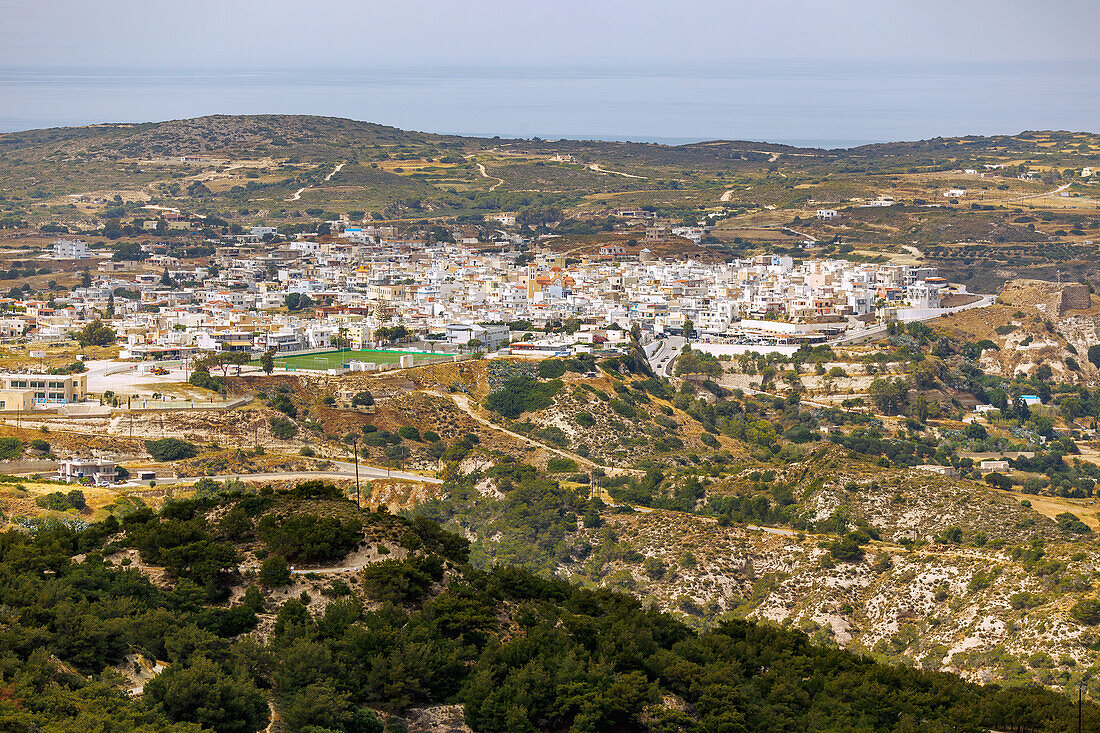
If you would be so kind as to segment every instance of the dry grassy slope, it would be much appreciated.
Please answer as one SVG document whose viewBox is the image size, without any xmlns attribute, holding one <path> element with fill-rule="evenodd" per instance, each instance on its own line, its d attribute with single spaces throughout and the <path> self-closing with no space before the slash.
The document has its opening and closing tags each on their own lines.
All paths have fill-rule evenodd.
<svg viewBox="0 0 1100 733">
<path fill-rule="evenodd" d="M 14 421 L 0 425 L 0 437 L 16 437 L 28 444 L 34 439 L 45 439 L 50 445 L 53 453 L 62 457 L 72 454 L 87 455 L 94 453 L 108 455 L 130 455 L 144 452 L 140 440 L 132 440 L 107 434 L 106 428 L 107 420 L 76 420 L 62 423 L 52 420 L 35 419 Z M 41 430 L 43 425 L 47 428 L 48 433 Z"/>
<path fill-rule="evenodd" d="M 478 436 L 481 452 L 499 451 L 522 456 L 525 462 L 542 467 L 554 454 L 537 446 L 547 444 L 537 437 L 524 441 L 471 419 L 446 393 L 456 388 L 468 396 L 473 409 L 506 429 L 510 423 L 480 407 L 489 393 L 487 361 L 472 361 L 415 368 L 382 375 L 350 374 L 339 377 L 283 377 L 280 382 L 292 386 L 297 404 L 309 406 L 309 417 L 323 422 L 327 433 L 341 435 L 348 431 L 358 431 L 365 422 L 392 431 L 408 425 L 438 433 L 448 444 L 470 432 Z M 570 372 L 562 377 L 564 385 L 547 409 L 522 415 L 518 420 L 542 427 L 558 426 L 569 437 L 568 451 L 585 444 L 596 462 L 614 465 L 649 458 L 680 459 L 685 453 L 709 451 L 698 439 L 703 432 L 697 423 L 678 409 L 671 416 L 662 414 L 661 407 L 671 408 L 671 402 L 654 398 L 636 405 L 637 417 L 627 418 L 615 413 L 609 400 L 620 397 L 613 384 L 635 385 L 638 380 L 627 374 L 616 380 L 602 372 L 593 378 Z M 364 413 L 324 406 L 319 400 L 325 395 L 353 394 L 368 389 L 377 400 L 373 411 Z M 675 436 L 684 442 L 684 447 L 668 447 L 662 452 L 654 449 L 654 440 Z M 720 437 L 723 447 L 735 455 L 744 454 L 737 442 Z M 595 426 L 582 426 L 575 420 L 578 412 L 588 412 L 595 420 Z M 675 427 L 662 427 L 653 421 L 658 417 L 675 422 Z M 610 399 L 606 402 L 584 386 L 605 393 Z M 265 389 L 272 391 L 270 383 L 264 381 Z"/>
<path fill-rule="evenodd" d="M 1067 612 L 1077 600 L 1092 595 L 1092 582 L 1100 568 L 1094 540 L 1070 542 L 1046 518 L 1020 507 L 1013 498 L 994 495 L 983 486 L 910 471 L 882 470 L 834 459 L 809 468 L 793 465 L 776 480 L 797 481 L 803 490 L 800 504 L 821 518 L 843 506 L 854 519 L 865 519 L 882 532 L 883 541 L 870 544 L 862 562 L 833 564 L 821 544 L 833 536 L 783 536 L 741 526 L 723 527 L 706 518 L 664 511 L 608 516 L 607 528 L 581 531 L 582 538 L 598 546 L 589 560 L 562 570 L 585 580 L 633 592 L 666 608 L 704 617 L 729 612 L 801 627 L 822 642 L 839 644 L 933 668 L 951 669 L 971 679 L 1033 679 L 1049 685 L 1060 685 L 1063 675 L 1097 665 L 1100 657 L 1091 647 L 1098 633 L 1072 620 Z M 1026 547 L 1036 537 L 1045 541 L 1046 557 L 1065 566 L 1044 572 L 1013 559 L 1012 547 Z M 662 578 L 648 577 L 641 562 L 622 560 L 627 551 L 661 559 L 668 569 Z M 963 529 L 963 545 L 935 543 L 932 538 L 951 525 Z M 1010 598 L 1023 591 L 1037 595 L 1036 608 L 1012 608 Z M 929 543 L 910 551 L 895 543 L 904 537 L 917 537 Z M 996 541 L 977 548 L 970 543 L 980 530 Z M 859 486 L 850 492 L 843 487 L 852 480 Z"/>
<path fill-rule="evenodd" d="M 699 423 L 680 410 L 674 409 L 670 416 L 660 408 L 671 408 L 671 401 L 650 397 L 648 402 L 642 401 L 635 405 L 635 417 L 625 417 L 612 409 L 612 401 L 623 396 L 614 390 L 614 383 L 626 385 L 634 395 L 643 395 L 634 387 L 639 380 L 627 377 L 620 381 L 601 373 L 592 379 L 575 373 L 568 373 L 562 377 L 564 384 L 550 408 L 523 417 L 541 426 L 557 426 L 568 435 L 573 447 L 583 445 L 587 447 L 593 460 L 614 465 L 648 459 L 678 460 L 688 453 L 706 453 L 711 451 L 700 440 L 703 431 Z M 737 456 L 745 455 L 740 443 L 720 436 L 721 446 Z M 588 412 L 596 422 L 591 427 L 577 423 L 577 413 Z M 683 446 L 660 444 L 671 436 L 683 440 Z M 583 386 L 599 389 L 611 399 L 606 401 Z M 656 418 L 674 421 L 675 427 L 659 425 Z"/>
<path fill-rule="evenodd" d="M 983 483 L 946 477 L 918 469 L 886 469 L 842 457 L 843 449 L 833 449 L 827 457 L 802 464 L 793 464 L 777 473 L 777 480 L 794 486 L 800 509 L 814 521 L 822 521 L 840 509 L 854 521 L 861 520 L 876 528 L 885 541 L 897 543 L 902 540 L 931 541 L 947 527 L 957 526 L 963 529 L 969 541 L 978 530 L 1006 541 L 1020 543 L 1039 537 L 1050 541 L 1063 537 L 1047 521 L 1021 506 L 1015 496 L 992 490 Z M 1021 528 L 1016 526 L 1030 519 L 1037 520 L 1035 525 Z"/>
<path fill-rule="evenodd" d="M 324 428 L 320 435 L 304 430 L 287 443 L 300 446 L 324 443 L 327 436 L 342 437 L 349 433 L 359 434 L 364 425 L 370 424 L 381 430 L 396 432 L 405 425 L 415 427 L 422 433 L 433 430 L 449 445 L 469 433 L 478 436 L 481 448 L 516 453 L 525 450 L 522 442 L 480 424 L 461 411 L 449 397 L 427 392 L 446 393 L 450 386 L 458 384 L 479 399 L 487 392 L 484 361 L 453 364 L 442 364 L 377 375 L 355 373 L 338 376 L 279 376 L 247 377 L 240 380 L 244 389 L 266 392 L 272 396 L 280 385 L 289 389 L 291 398 L 299 410 L 298 423 L 308 420 L 319 422 Z M 371 408 L 359 410 L 323 404 L 323 397 L 332 396 L 342 405 L 359 391 L 369 391 L 377 403 Z M 427 443 L 408 442 L 412 455 L 406 467 L 438 469 L 438 461 L 425 453 Z M 367 458 L 382 460 L 383 448 L 367 446 L 360 442 Z M 267 411 L 268 417 L 279 413 Z"/>
</svg>

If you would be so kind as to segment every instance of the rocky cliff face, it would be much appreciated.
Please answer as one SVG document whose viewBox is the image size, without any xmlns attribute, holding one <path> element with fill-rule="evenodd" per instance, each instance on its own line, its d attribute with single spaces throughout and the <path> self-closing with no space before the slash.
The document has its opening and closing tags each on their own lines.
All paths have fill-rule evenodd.
<svg viewBox="0 0 1100 733">
<path fill-rule="evenodd" d="M 1100 379 L 1100 372 L 1086 359 L 1089 347 L 1100 344 L 1100 299 L 1094 300 L 1087 286 L 1077 283 L 1061 283 L 1028 279 L 1017 279 L 1006 283 L 997 305 L 974 312 L 956 320 L 963 330 L 981 338 L 988 338 L 996 342 L 1000 350 L 988 350 L 982 355 L 981 366 L 988 372 L 1008 377 L 1017 374 L 1031 375 L 1041 364 L 1049 366 L 1058 380 L 1073 383 L 1091 383 Z"/>
<path fill-rule="evenodd" d="M 1017 279 L 1005 283 L 1001 298 L 1005 304 L 1019 306 L 1030 306 L 1052 317 L 1062 318 L 1071 310 L 1089 310 L 1092 305 L 1091 295 L 1087 286 L 1077 283 L 1059 283 L 1027 279 Z"/>
</svg>

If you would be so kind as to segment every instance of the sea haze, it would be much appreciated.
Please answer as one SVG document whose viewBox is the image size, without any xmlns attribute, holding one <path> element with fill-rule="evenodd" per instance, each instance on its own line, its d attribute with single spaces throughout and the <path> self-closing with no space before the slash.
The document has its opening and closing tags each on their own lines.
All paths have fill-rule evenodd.
<svg viewBox="0 0 1100 733">
<path fill-rule="evenodd" d="M 291 113 L 339 116 L 387 124 L 406 129 L 481 136 L 605 139 L 675 144 L 710 139 L 745 139 L 834 148 L 869 143 L 956 135 L 1013 133 L 1028 129 L 1095 130 L 1100 114 L 1100 64 L 1093 62 L 970 63 L 874 62 L 783 63 L 756 61 L 715 67 L 599 68 L 563 66 L 530 68 L 438 67 L 429 66 L 360 69 L 208 70 L 189 72 L 136 69 L 0 69 L 0 132 L 104 122 L 152 121 L 215 114 Z"/>
</svg>

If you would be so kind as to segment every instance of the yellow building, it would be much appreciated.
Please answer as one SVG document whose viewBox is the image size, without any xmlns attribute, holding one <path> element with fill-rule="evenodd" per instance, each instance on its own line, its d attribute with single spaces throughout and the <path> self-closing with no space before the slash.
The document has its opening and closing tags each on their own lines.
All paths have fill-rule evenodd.
<svg viewBox="0 0 1100 733">
<path fill-rule="evenodd" d="M 87 391 L 87 374 L 57 375 L 26 373 L 0 374 L 0 392 L 30 392 L 32 403 L 43 404 L 63 404 L 84 401 Z"/>
<path fill-rule="evenodd" d="M 0 389 L 0 412 L 23 412 L 33 410 L 33 391 L 29 389 L 23 390 Z"/>
</svg>

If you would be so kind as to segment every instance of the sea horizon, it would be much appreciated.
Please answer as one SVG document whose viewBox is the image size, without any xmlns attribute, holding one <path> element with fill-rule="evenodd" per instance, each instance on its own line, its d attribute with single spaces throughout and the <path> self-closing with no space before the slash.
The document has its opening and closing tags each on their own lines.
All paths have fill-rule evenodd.
<svg viewBox="0 0 1100 733">
<path fill-rule="evenodd" d="M 306 114 L 349 118 L 423 132 L 483 137 L 626 141 L 674 145 L 713 140 L 741 140 L 833 149 L 876 143 L 971 135 L 1013 134 L 1030 129 L 1088 130 L 1100 116 L 1100 96 L 1086 91 L 1100 87 L 1100 65 L 1091 62 L 931 63 L 922 61 L 862 62 L 780 62 L 761 60 L 716 66 L 636 67 L 536 66 L 508 68 L 469 66 L 463 68 L 409 65 L 353 69 L 335 68 L 144 70 L 104 67 L 0 68 L 0 132 L 112 123 L 141 123 L 219 114 Z"/>
</svg>

